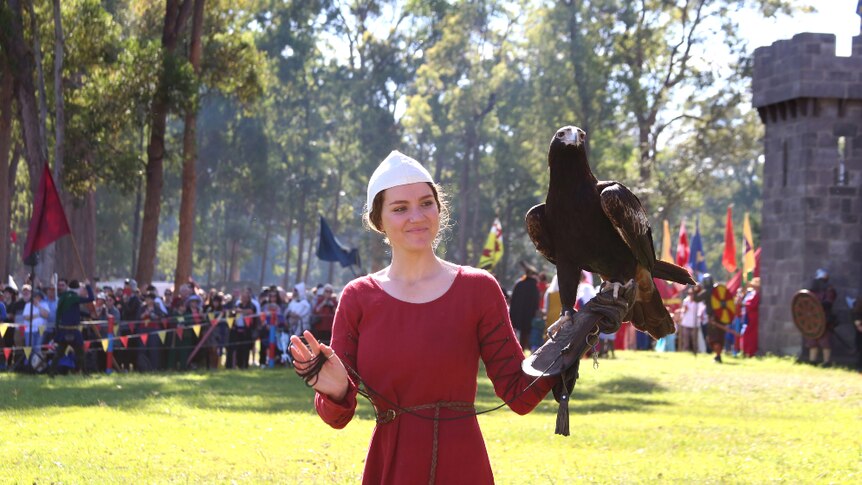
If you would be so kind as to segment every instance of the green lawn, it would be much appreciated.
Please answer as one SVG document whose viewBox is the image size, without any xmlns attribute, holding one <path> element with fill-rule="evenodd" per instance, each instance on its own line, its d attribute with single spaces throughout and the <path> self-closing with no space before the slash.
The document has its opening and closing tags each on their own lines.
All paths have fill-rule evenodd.
<svg viewBox="0 0 862 485">
<path fill-rule="evenodd" d="M 479 417 L 498 483 L 568 483 L 572 480 L 603 483 L 758 483 L 780 481 L 794 483 L 862 483 L 862 375 L 847 370 L 814 368 L 775 358 L 747 360 L 728 359 L 720 366 L 704 355 L 618 352 L 616 360 L 603 360 L 596 371 L 585 361 L 571 407 L 572 437 L 554 436 L 556 404 L 551 397 L 524 418 L 503 410 Z M 190 374 L 124 375 L 55 378 L 0 374 L 0 483 L 357 483 L 373 422 L 370 406 L 362 400 L 357 418 L 344 430 L 336 431 L 323 424 L 313 411 L 311 391 L 290 371 L 281 369 Z M 488 381 L 482 376 L 477 406 L 481 410 L 498 404 Z"/>
</svg>

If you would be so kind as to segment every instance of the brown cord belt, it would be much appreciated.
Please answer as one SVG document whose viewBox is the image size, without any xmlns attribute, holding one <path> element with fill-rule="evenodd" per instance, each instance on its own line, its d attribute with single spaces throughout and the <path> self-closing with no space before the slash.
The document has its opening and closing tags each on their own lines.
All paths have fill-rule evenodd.
<svg viewBox="0 0 862 485">
<path fill-rule="evenodd" d="M 376 421 L 378 425 L 388 424 L 393 421 L 400 415 L 405 413 L 410 414 L 416 411 L 428 409 L 434 409 L 432 455 L 429 479 L 429 485 L 435 484 L 438 448 L 439 416 L 441 408 L 457 411 L 470 412 L 475 412 L 474 404 L 469 402 L 449 402 L 441 401 L 439 402 L 396 409 L 391 409 L 381 410 L 375 407 Z"/>
</svg>

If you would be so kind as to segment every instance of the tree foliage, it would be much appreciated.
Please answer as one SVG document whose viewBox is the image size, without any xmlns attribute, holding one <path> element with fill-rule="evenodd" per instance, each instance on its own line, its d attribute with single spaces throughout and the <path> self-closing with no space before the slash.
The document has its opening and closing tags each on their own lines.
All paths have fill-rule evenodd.
<svg viewBox="0 0 862 485">
<path fill-rule="evenodd" d="M 158 231 L 145 236 L 158 240 L 153 279 L 171 278 L 175 264 L 181 179 L 183 118 L 188 109 L 197 110 L 197 162 L 193 277 L 202 282 L 230 287 L 230 282 L 345 282 L 353 274 L 315 259 L 318 214 L 323 214 L 343 242 L 360 248 L 365 272 L 387 264 L 386 246 L 359 223 L 368 175 L 395 148 L 419 158 L 452 196 L 453 227 L 440 249 L 453 261 L 475 265 L 494 217 L 502 219 L 506 254 L 496 273 L 506 287 L 517 274 L 517 261 L 543 264 L 523 231 L 523 214 L 545 196 L 548 141 L 557 128 L 571 123 L 587 129 L 591 162 L 598 177 L 619 179 L 640 193 L 655 227 L 700 215 L 710 266 L 719 267 L 725 207 L 734 204 L 739 238 L 742 212 L 750 211 L 757 234 L 762 166 L 761 127 L 749 105 L 750 49 L 737 33 L 735 12 L 744 7 L 771 17 L 796 11 L 786 0 L 570 0 L 558 2 L 513 1 L 275 0 L 207 0 L 202 38 L 203 53 L 199 76 L 189 65 L 189 25 L 177 31 L 177 50 L 167 52 L 162 45 L 165 1 L 71 0 L 62 2 L 65 34 L 64 85 L 67 124 L 62 186 L 76 196 L 97 192 L 97 273 L 108 278 L 130 275 L 137 246 L 136 221 L 145 215 L 141 202 L 154 105 L 166 106 L 164 185 Z M 39 38 L 45 64 L 52 62 L 53 26 L 44 20 L 34 33 L 24 21 L 25 39 Z M 52 8 L 49 0 L 33 0 L 37 18 L 48 19 Z M 22 147 L 21 121 L 15 121 L 13 149 Z M 8 218 L 19 235 L 25 218 Z M 3 5 L 0 21 L 9 22 L 9 6 Z"/>
</svg>

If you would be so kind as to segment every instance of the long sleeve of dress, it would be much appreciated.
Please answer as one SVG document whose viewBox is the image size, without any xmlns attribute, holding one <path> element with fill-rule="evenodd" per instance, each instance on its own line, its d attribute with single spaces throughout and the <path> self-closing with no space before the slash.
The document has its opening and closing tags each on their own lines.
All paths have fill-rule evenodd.
<svg viewBox="0 0 862 485">
<path fill-rule="evenodd" d="M 353 417 L 357 403 L 357 395 L 358 387 L 349 369 L 356 369 L 357 365 L 358 333 L 358 324 L 361 318 L 361 306 L 355 303 L 354 288 L 349 285 L 344 290 L 339 305 L 336 310 L 332 333 L 332 348 L 347 368 L 349 377 L 348 392 L 343 401 L 335 401 L 327 395 L 320 393 L 315 394 L 315 407 L 321 419 L 332 427 L 338 429 L 344 428 Z"/>
<path fill-rule="evenodd" d="M 478 326 L 478 335 L 481 357 L 485 365 L 487 374 L 494 386 L 496 395 L 508 404 L 512 410 L 521 415 L 529 413 L 541 402 L 556 382 L 557 378 L 540 378 L 534 383 L 535 378 L 527 375 L 521 369 L 521 363 L 525 358 L 511 323 L 502 290 L 493 278 L 488 277 L 483 300 L 490 303 Z M 521 392 L 532 383 L 534 384 L 525 392 Z"/>
</svg>

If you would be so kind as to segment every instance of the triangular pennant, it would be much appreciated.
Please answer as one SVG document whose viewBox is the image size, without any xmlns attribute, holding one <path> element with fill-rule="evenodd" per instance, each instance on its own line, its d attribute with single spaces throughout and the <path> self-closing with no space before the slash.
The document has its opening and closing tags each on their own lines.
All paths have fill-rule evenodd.
<svg viewBox="0 0 862 485">
<path fill-rule="evenodd" d="M 166 330 L 163 330 L 158 332 L 158 335 L 162 343 L 163 344 L 164 344 L 166 340 L 166 336 L 167 332 Z"/>
<path fill-rule="evenodd" d="M 119 338 L 119 339 L 124 347 L 128 347 L 128 338 L 127 336 L 123 336 Z"/>
<path fill-rule="evenodd" d="M 83 344 L 83 348 L 84 352 L 85 352 L 89 351 L 92 341 L 84 341 Z M 70 345 L 68 348 L 67 349 L 72 347 Z"/>
<path fill-rule="evenodd" d="M 135 324 L 133 323 L 129 323 L 129 330 L 130 334 L 134 334 L 135 332 Z"/>
<path fill-rule="evenodd" d="M 183 316 L 177 316 L 176 319 L 178 323 L 184 323 L 185 320 Z"/>
<path fill-rule="evenodd" d="M 32 347 L 24 347 L 23 349 L 25 356 L 25 357 L 28 361 L 32 352 Z"/>
<path fill-rule="evenodd" d="M 2 323 L 4 324 L 0 324 L 0 337 L 4 337 L 7 330 L 9 326 L 8 324 Z"/>
<path fill-rule="evenodd" d="M 141 334 L 140 337 L 141 340 L 144 345 L 146 346 L 149 335 L 147 334 Z"/>
<path fill-rule="evenodd" d="M 8 348 L 3 348 L 4 355 L 7 361 L 8 361 L 12 351 L 12 349 L 7 347 Z"/>
<path fill-rule="evenodd" d="M 109 339 L 101 339 L 101 344 L 103 348 L 103 349 L 106 353 L 108 351 L 109 343 Z"/>
<path fill-rule="evenodd" d="M 195 335 L 199 337 L 200 335 L 200 333 L 201 325 L 197 324 L 199 325 L 195 325 L 192 327 L 195 334 Z"/>
<path fill-rule="evenodd" d="M 212 321 L 213 320 L 215 319 L 215 312 L 209 312 L 207 315 L 208 320 Z"/>
<path fill-rule="evenodd" d="M 237 317 L 230 316 L 228 318 L 227 316 L 227 321 L 228 327 L 232 329 L 233 325 L 234 325 L 235 319 Z"/>
<path fill-rule="evenodd" d="M 39 324 L 38 329 L 40 336 L 43 336 L 45 331 L 45 325 L 40 325 Z"/>
<path fill-rule="evenodd" d="M 184 327 L 178 325 L 176 329 L 176 334 L 178 339 L 182 340 Z"/>
</svg>

